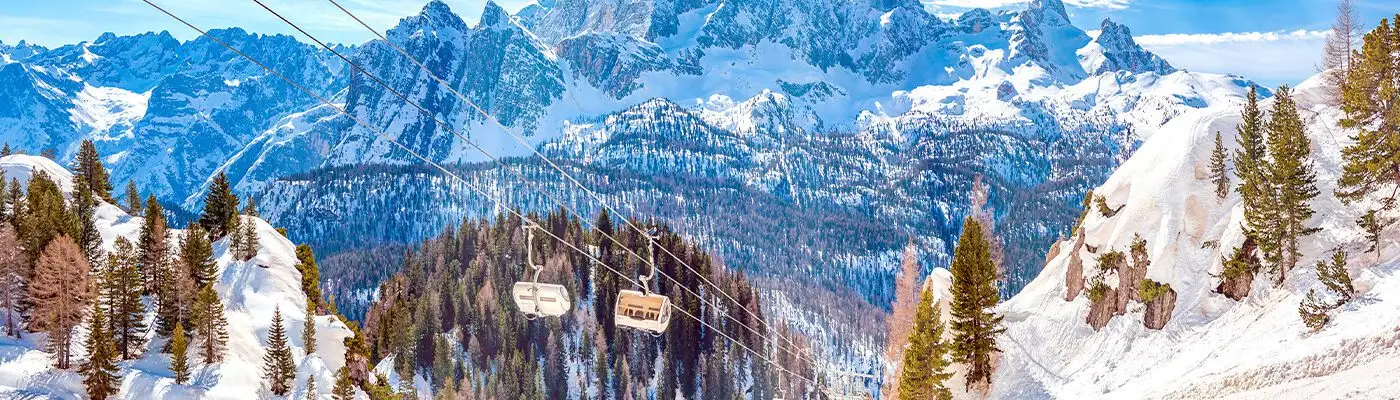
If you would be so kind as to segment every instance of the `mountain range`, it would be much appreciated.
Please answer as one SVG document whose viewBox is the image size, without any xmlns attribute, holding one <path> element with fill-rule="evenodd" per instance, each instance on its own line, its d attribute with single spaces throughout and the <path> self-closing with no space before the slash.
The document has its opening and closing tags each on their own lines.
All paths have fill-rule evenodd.
<svg viewBox="0 0 1400 400">
<path fill-rule="evenodd" d="M 891 283 L 904 245 L 914 242 L 925 269 L 946 264 L 967 209 L 971 184 L 979 176 L 990 186 L 998 231 L 1006 243 L 1004 297 L 1017 292 L 1041 271 L 1046 249 L 1071 229 L 1086 192 L 1100 184 L 1143 143 L 1193 111 L 1238 102 L 1253 83 L 1242 77 L 1181 71 L 1136 44 L 1128 27 L 1106 20 L 1093 35 L 1071 24 L 1061 0 L 1033 0 L 1023 10 L 972 10 L 949 20 L 932 14 L 914 0 L 805 0 L 778 2 L 747 0 L 555 0 L 528 6 L 513 15 L 491 2 L 473 26 L 436 0 L 390 29 L 385 35 L 483 110 L 484 116 L 382 41 L 321 48 L 289 36 L 255 34 L 234 27 L 209 32 L 343 107 L 410 149 L 457 170 L 472 183 L 532 211 L 556 209 L 555 196 L 587 216 L 604 208 L 531 153 L 538 150 L 623 213 L 661 218 L 767 288 L 767 295 L 816 311 L 808 291 L 851 293 L 856 302 L 883 308 L 893 297 Z M 204 37 L 182 42 L 165 32 L 123 36 L 105 34 L 93 41 L 49 49 L 22 43 L 0 47 L 0 140 L 27 152 L 55 149 L 60 160 L 70 160 L 84 138 L 95 141 L 116 182 L 135 180 L 173 208 L 197 211 L 214 174 L 227 173 L 239 193 L 256 197 L 267 219 L 326 254 L 387 244 L 415 243 L 468 216 L 492 215 L 496 206 L 422 165 L 413 156 Z M 431 113 L 422 113 L 334 55 L 346 56 Z M 433 120 L 440 119 L 504 162 L 496 164 Z M 818 330 L 822 316 L 794 312 L 785 317 Z M 517 169 L 534 183 L 517 182 L 506 168 Z"/>
</svg>

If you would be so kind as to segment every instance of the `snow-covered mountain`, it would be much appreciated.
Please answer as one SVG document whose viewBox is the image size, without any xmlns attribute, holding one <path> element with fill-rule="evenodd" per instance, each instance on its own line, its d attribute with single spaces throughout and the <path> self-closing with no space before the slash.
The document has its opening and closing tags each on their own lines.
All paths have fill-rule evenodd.
<svg viewBox="0 0 1400 400">
<path fill-rule="evenodd" d="M 151 340 L 140 359 L 119 362 L 119 399 L 189 398 L 236 399 L 255 398 L 262 383 L 262 367 L 268 331 L 275 308 L 280 307 L 288 335 L 288 344 L 298 365 L 293 396 L 303 399 L 307 380 L 315 376 L 322 395 L 328 395 L 334 373 L 344 362 L 344 339 L 354 334 L 337 316 L 316 316 L 316 354 L 306 354 L 301 335 L 307 300 L 301 289 L 301 279 L 294 245 L 267 223 L 257 218 L 244 217 L 243 223 L 257 223 L 258 255 L 250 261 L 234 261 L 225 239 L 214 243 L 214 256 L 219 266 L 215 286 L 225 306 L 228 335 L 224 362 L 207 365 L 191 360 L 191 383 L 177 386 L 169 367 L 169 355 L 158 351 L 165 343 L 151 330 L 146 334 Z M 0 397 L 74 399 L 86 396 L 81 376 L 77 372 L 52 369 L 52 355 L 44 350 L 44 334 L 34 333 L 20 339 L 0 338 L 0 392 Z M 0 169 L 6 176 L 26 182 L 36 170 L 42 170 L 71 196 L 72 173 L 46 158 L 24 155 L 0 157 Z M 112 251 L 116 239 L 120 236 L 136 243 L 144 218 L 130 216 L 116 206 L 100 202 L 94 217 L 107 251 Z M 77 327 L 74 341 L 74 362 L 77 366 L 87 358 L 81 344 L 88 331 L 85 323 Z M 171 241 L 183 234 L 181 230 L 172 230 Z M 148 325 L 154 318 L 154 310 L 150 310 L 147 317 Z"/>
<path fill-rule="evenodd" d="M 1339 127 L 1342 111 L 1326 103 L 1320 78 L 1300 84 L 1294 94 L 1307 127 L 1321 195 L 1310 203 L 1317 213 L 1307 224 L 1322 230 L 1301 240 L 1302 261 L 1278 288 L 1266 279 L 1254 279 L 1247 297 L 1238 302 L 1214 291 L 1222 273 L 1222 259 L 1243 242 L 1243 211 L 1238 193 L 1219 200 L 1207 175 L 1216 131 L 1233 150 L 1242 104 L 1236 99 L 1181 113 L 1154 135 L 1094 193 L 1105 196 L 1109 205 L 1126 207 L 1110 218 L 1091 210 L 1083 222 L 1081 234 L 1055 244 L 1042 273 L 1019 294 L 1002 305 L 1008 329 L 999 346 L 1005 351 L 993 380 L 992 398 L 1299 398 L 1394 398 L 1400 395 L 1395 378 L 1400 366 L 1397 296 L 1400 290 L 1400 242 L 1392 233 L 1383 238 L 1379 255 L 1367 252 L 1355 219 L 1378 205 L 1365 201 L 1348 205 L 1333 196 L 1341 166 L 1340 150 L 1351 143 L 1350 132 Z M 1170 317 L 1160 330 L 1149 329 L 1144 322 L 1152 312 L 1136 301 L 1096 331 L 1086 320 L 1093 318 L 1089 297 L 1080 293 L 1098 255 L 1114 249 L 1126 252 L 1135 235 L 1145 238 L 1151 263 L 1143 277 L 1170 285 L 1175 294 L 1170 306 L 1155 314 Z M 1325 328 L 1315 333 L 1301 323 L 1297 308 L 1309 289 L 1322 288 L 1312 264 L 1329 257 L 1335 248 L 1348 251 L 1347 267 L 1354 280 L 1358 299 L 1339 309 Z"/>
<path fill-rule="evenodd" d="M 891 298 L 889 283 L 906 239 L 915 237 L 925 266 L 943 265 L 967 205 L 965 193 L 976 175 L 986 176 L 1010 258 L 1007 294 L 1037 275 L 1044 249 L 1071 227 L 1085 191 L 1101 183 L 1138 145 L 1186 114 L 1240 100 L 1250 82 L 1242 78 L 1180 71 L 1134 43 L 1127 28 L 1106 20 L 1096 38 L 1070 23 L 1061 0 L 1034 0 L 1021 10 L 974 10 L 948 20 L 927 12 L 917 1 L 559 0 L 538 2 L 513 16 L 489 2 L 478 25 L 469 26 L 443 3 L 433 1 L 385 35 L 505 126 L 498 128 L 380 40 L 337 49 L 433 114 L 426 116 L 327 52 L 289 37 L 257 35 L 233 28 L 212 33 L 320 92 L 416 152 L 457 167 L 474 183 L 532 210 L 555 210 L 554 203 L 433 122 L 439 118 L 583 213 L 599 212 L 600 206 L 504 133 L 509 130 L 556 161 L 623 212 L 658 216 L 764 284 L 765 277 L 798 273 L 803 288 L 856 289 L 858 298 L 883 307 Z M 97 40 L 35 53 L 0 66 L 0 138 L 31 153 L 54 147 L 65 160 L 83 138 L 95 139 L 117 182 L 135 179 L 168 203 L 196 210 L 212 174 L 227 172 L 240 194 L 257 194 L 268 218 L 323 254 L 381 243 L 416 243 L 467 215 L 493 215 L 492 203 L 446 181 L 404 152 L 206 39 L 179 43 L 163 32 L 131 36 L 105 35 Z"/>
</svg>

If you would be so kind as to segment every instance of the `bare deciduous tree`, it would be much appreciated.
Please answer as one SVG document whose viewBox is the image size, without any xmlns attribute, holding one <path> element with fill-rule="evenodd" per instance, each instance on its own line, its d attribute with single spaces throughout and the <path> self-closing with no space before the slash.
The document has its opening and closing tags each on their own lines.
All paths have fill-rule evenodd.
<svg viewBox="0 0 1400 400">
<path fill-rule="evenodd" d="M 5 333 L 13 337 L 20 337 L 19 315 L 16 311 L 23 291 L 23 281 L 25 277 L 25 267 L 26 260 L 15 229 L 10 223 L 0 221 L 0 312 L 5 320 Z"/>
<path fill-rule="evenodd" d="M 80 247 L 68 236 L 59 236 L 48 244 L 36 263 L 33 277 L 28 287 L 28 295 L 32 309 L 29 323 L 30 329 L 49 333 L 48 348 L 55 356 L 55 368 L 68 369 L 70 365 L 70 353 L 73 328 L 84 319 L 95 296 L 89 262 Z"/>
<path fill-rule="evenodd" d="M 897 399 L 899 370 L 899 361 L 903 359 L 903 353 L 914 325 L 914 318 L 919 300 L 920 279 L 919 281 L 920 268 L 918 264 L 916 249 L 912 237 L 905 250 L 900 272 L 895 280 L 895 300 L 892 306 L 892 311 L 886 320 L 888 334 L 885 354 L 886 360 L 891 362 L 891 366 L 887 368 L 884 382 L 886 398 Z"/>
<path fill-rule="evenodd" d="M 1339 0 L 1336 18 L 1327 37 L 1322 56 L 1322 63 L 1319 67 L 1325 82 L 1329 99 L 1334 104 L 1341 104 L 1342 89 L 1345 84 L 1347 75 L 1352 68 L 1353 53 L 1358 49 L 1356 45 L 1363 32 L 1361 21 L 1354 11 L 1354 0 Z"/>
</svg>

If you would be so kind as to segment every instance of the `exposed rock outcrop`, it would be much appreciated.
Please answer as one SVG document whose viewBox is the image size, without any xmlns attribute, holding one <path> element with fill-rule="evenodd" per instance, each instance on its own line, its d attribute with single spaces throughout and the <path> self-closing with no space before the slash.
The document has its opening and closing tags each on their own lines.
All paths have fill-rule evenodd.
<svg viewBox="0 0 1400 400">
<path fill-rule="evenodd" d="M 1116 308 L 1116 291 L 1106 285 L 1101 284 L 1088 289 L 1088 296 L 1091 302 L 1089 311 L 1086 322 L 1096 331 L 1102 329 L 1114 317 Z"/>
<path fill-rule="evenodd" d="M 1236 249 L 1232 255 L 1224 260 L 1225 265 L 1221 275 L 1221 280 L 1214 291 L 1236 301 L 1240 301 L 1249 295 L 1255 275 L 1259 268 L 1259 260 L 1254 254 L 1257 246 L 1252 238 L 1247 238 L 1240 248 Z"/>
<path fill-rule="evenodd" d="M 1165 292 L 1146 302 L 1146 308 L 1144 318 L 1144 326 L 1150 329 L 1159 330 L 1163 328 L 1170 320 L 1176 304 L 1177 294 L 1174 289 L 1167 287 Z"/>
<path fill-rule="evenodd" d="M 1066 275 L 1066 286 L 1065 301 L 1072 301 L 1077 298 L 1084 288 L 1083 261 L 1080 255 L 1084 244 L 1084 235 L 1081 230 L 1077 235 L 1071 251 L 1069 266 Z"/>
</svg>

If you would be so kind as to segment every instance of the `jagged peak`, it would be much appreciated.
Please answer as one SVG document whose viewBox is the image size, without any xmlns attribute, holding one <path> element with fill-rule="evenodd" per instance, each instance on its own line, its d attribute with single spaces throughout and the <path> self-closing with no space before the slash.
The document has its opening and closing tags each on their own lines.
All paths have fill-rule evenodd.
<svg viewBox="0 0 1400 400">
<path fill-rule="evenodd" d="M 511 22 L 511 15 L 507 12 L 493 0 L 488 0 L 485 5 L 481 16 L 478 28 L 485 27 L 491 27 L 502 26 Z"/>
<path fill-rule="evenodd" d="M 433 0 L 425 5 L 417 15 L 403 18 L 396 27 L 390 30 L 390 37 L 402 36 L 410 36 L 416 33 L 435 33 L 440 34 L 456 32 L 465 32 L 468 28 L 467 24 L 445 3 L 439 0 Z"/>
<path fill-rule="evenodd" d="M 1049 11 L 1060 17 L 1062 20 L 1067 22 L 1069 19 L 1067 12 L 1062 0 L 1031 0 L 1029 10 L 1032 11 Z"/>
</svg>

